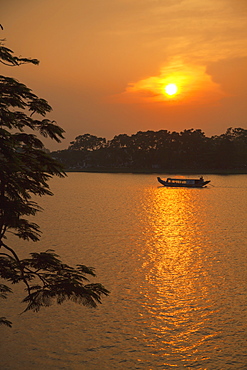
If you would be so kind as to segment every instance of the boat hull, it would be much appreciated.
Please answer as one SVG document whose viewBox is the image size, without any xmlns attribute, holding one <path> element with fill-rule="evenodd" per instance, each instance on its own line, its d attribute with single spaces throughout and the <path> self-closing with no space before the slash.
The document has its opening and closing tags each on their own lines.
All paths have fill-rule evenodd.
<svg viewBox="0 0 247 370">
<path fill-rule="evenodd" d="M 182 183 L 174 182 L 170 182 L 166 180 L 162 180 L 161 178 L 157 177 L 158 182 L 162 184 L 163 186 L 168 187 L 179 187 L 196 188 L 202 188 L 206 186 L 210 181 L 200 181 L 193 183 L 185 183 L 187 182 Z"/>
</svg>

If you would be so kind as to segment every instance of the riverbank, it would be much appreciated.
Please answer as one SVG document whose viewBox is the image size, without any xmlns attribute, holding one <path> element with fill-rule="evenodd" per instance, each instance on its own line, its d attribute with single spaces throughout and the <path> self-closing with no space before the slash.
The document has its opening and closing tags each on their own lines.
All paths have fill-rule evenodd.
<svg viewBox="0 0 247 370">
<path fill-rule="evenodd" d="M 173 174 L 188 175 L 236 175 L 247 174 L 247 170 L 239 169 L 224 169 L 190 170 L 178 169 L 170 170 L 162 169 L 164 170 L 150 169 L 138 169 L 116 168 L 87 168 L 85 169 L 66 169 L 65 172 L 78 172 L 101 173 L 121 173 L 144 174 L 157 174 L 159 175 L 164 174 L 168 174 L 175 175 Z"/>
</svg>

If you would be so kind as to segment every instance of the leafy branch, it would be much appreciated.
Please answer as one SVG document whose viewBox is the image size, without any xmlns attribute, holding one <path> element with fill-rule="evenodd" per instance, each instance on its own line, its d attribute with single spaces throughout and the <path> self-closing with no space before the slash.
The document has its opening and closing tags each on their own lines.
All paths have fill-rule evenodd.
<svg viewBox="0 0 247 370">
<path fill-rule="evenodd" d="M 35 196 L 53 195 L 49 187 L 48 182 L 53 176 L 64 177 L 66 176 L 62 166 L 47 153 L 41 140 L 35 135 L 36 131 L 40 136 L 60 142 L 63 137 L 64 130 L 54 122 L 45 117 L 52 109 L 46 100 L 35 95 L 27 86 L 12 78 L 0 75 L 0 278 L 12 284 L 23 282 L 25 286 L 25 296 L 23 301 L 26 305 L 24 312 L 30 310 L 39 311 L 41 307 L 49 306 L 54 302 L 61 304 L 67 299 L 85 306 L 94 307 L 101 303 L 102 296 L 107 296 L 110 292 L 99 283 L 89 283 L 88 276 L 95 277 L 94 269 L 83 265 L 72 267 L 62 262 L 57 254 L 51 249 L 44 252 L 30 254 L 30 258 L 20 259 L 16 250 L 10 247 L 7 241 L 9 233 L 23 240 L 30 240 L 34 242 L 40 239 L 41 232 L 39 226 L 35 223 L 30 221 L 29 216 L 34 216 L 43 209 L 31 198 Z M 35 64 L 39 63 L 37 59 L 16 57 L 11 49 L 6 48 L 0 39 L 0 62 L 9 66 L 17 66 L 28 63 Z M 0 284 L 0 298 L 6 299 L 8 294 L 13 291 L 4 284 Z M 0 323 L 11 327 L 11 322 L 4 317 L 0 317 Z"/>
<path fill-rule="evenodd" d="M 101 298 L 109 294 L 108 290 L 98 283 L 88 283 L 88 275 L 95 276 L 94 268 L 83 265 L 77 265 L 75 268 L 63 263 L 57 254 L 52 250 L 48 250 L 44 252 L 30 254 L 30 258 L 20 260 L 14 251 L 10 248 L 2 244 L 3 247 L 8 249 L 14 256 L 4 253 L 0 253 L 0 277 L 14 284 L 21 281 L 25 283 L 27 295 L 23 300 L 27 305 L 24 311 L 32 310 L 38 312 L 40 308 L 49 306 L 54 302 L 60 304 L 67 300 L 87 306 L 95 308 L 97 304 L 101 304 Z M 12 292 L 7 286 L 5 292 Z"/>
</svg>

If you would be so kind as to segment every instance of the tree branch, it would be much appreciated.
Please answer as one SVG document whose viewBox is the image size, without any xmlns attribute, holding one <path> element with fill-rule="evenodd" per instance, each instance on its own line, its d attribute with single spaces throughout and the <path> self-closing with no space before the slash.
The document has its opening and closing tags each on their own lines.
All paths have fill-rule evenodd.
<svg viewBox="0 0 247 370">
<path fill-rule="evenodd" d="M 29 296 L 31 292 L 30 287 L 25 277 L 24 270 L 21 264 L 21 262 L 18 256 L 14 250 L 10 247 L 9 247 L 4 243 L 1 240 L 1 246 L 2 246 L 6 249 L 11 252 L 15 259 L 18 264 L 20 270 L 21 276 L 22 279 L 27 288 L 27 290 L 29 294 Z"/>
</svg>

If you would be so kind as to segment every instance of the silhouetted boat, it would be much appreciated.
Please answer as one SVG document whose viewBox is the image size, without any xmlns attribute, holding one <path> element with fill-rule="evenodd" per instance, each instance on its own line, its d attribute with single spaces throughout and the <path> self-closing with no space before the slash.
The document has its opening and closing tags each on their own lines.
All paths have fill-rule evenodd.
<svg viewBox="0 0 247 370">
<path fill-rule="evenodd" d="M 206 186 L 210 181 L 211 180 L 205 181 L 202 177 L 198 179 L 181 179 L 183 178 L 177 179 L 171 178 L 167 178 L 167 180 L 163 180 L 159 177 L 157 177 L 158 182 L 167 187 L 182 187 L 197 188 L 201 188 Z"/>
</svg>

